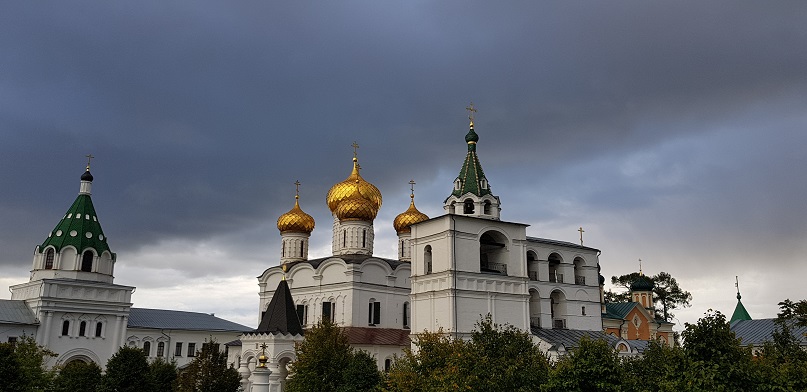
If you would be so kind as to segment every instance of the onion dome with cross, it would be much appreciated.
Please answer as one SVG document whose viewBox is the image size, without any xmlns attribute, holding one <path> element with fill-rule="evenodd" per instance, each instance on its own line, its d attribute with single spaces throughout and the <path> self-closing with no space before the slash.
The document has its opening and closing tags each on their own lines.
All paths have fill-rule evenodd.
<svg viewBox="0 0 807 392">
<path fill-rule="evenodd" d="M 411 232 L 411 225 L 430 219 L 427 215 L 421 212 L 415 207 L 414 200 L 414 179 L 409 182 L 411 187 L 410 200 L 410 206 L 406 211 L 396 216 L 393 222 L 393 226 L 398 234 Z"/>
<path fill-rule="evenodd" d="M 377 187 L 363 179 L 360 174 L 361 167 L 358 163 L 357 154 L 358 144 L 354 142 L 352 146 L 354 147 L 353 167 L 352 171 L 348 178 L 343 181 L 336 184 L 329 190 L 326 199 L 327 204 L 332 213 L 336 213 L 337 208 L 342 201 L 348 199 L 354 192 L 354 190 L 357 186 L 361 196 L 371 202 L 373 211 L 373 218 L 378 212 L 382 203 L 382 196 Z"/>
<path fill-rule="evenodd" d="M 295 203 L 293 208 L 289 211 L 281 215 L 277 220 L 277 228 L 281 233 L 288 232 L 297 232 L 310 234 L 313 230 L 315 226 L 315 221 L 313 217 L 303 211 L 299 205 L 299 188 L 300 182 L 298 181 L 294 183 L 297 187 L 297 193 L 295 196 Z"/>
</svg>

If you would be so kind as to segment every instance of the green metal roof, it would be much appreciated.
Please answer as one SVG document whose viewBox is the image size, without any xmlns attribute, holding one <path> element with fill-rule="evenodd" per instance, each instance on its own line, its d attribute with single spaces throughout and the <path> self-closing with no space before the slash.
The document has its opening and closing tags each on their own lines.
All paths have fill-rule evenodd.
<svg viewBox="0 0 807 392">
<path fill-rule="evenodd" d="M 639 305 L 637 302 L 623 302 L 621 303 L 605 303 L 606 312 L 602 315 L 606 318 L 617 319 L 624 320 L 633 308 Z"/>
<path fill-rule="evenodd" d="M 733 314 L 729 322 L 732 323 L 738 320 L 753 320 L 741 302 L 741 296 L 738 291 L 737 297 L 738 301 Z"/>
<path fill-rule="evenodd" d="M 452 195 L 459 197 L 467 193 L 471 193 L 477 196 L 491 194 L 489 183 L 486 189 L 480 188 L 480 181 L 486 178 L 483 171 L 476 152 L 476 144 L 478 140 L 478 136 L 474 131 L 472 124 L 465 138 L 468 146 L 468 151 L 458 178 L 461 182 L 460 189 L 452 191 Z"/>
<path fill-rule="evenodd" d="M 66 246 L 74 246 L 79 254 L 88 248 L 93 248 L 99 255 L 105 251 L 110 251 L 107 241 L 99 222 L 90 196 L 89 194 L 79 194 L 67 212 L 39 248 L 39 253 L 43 252 L 46 247 L 51 246 L 55 247 L 57 252 Z"/>
</svg>

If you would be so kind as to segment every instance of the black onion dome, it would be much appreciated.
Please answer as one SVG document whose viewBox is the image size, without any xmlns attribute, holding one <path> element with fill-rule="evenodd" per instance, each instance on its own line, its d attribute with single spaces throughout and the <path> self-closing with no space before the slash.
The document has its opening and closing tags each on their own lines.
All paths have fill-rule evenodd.
<svg viewBox="0 0 807 392">
<path fill-rule="evenodd" d="M 651 291 L 654 289 L 654 285 L 652 281 L 648 277 L 644 276 L 640 276 L 640 277 L 633 281 L 630 287 L 630 291 Z"/>
<path fill-rule="evenodd" d="M 93 181 L 93 177 L 88 168 L 82 175 L 80 179 L 82 180 L 80 181 L 86 181 L 91 182 Z"/>
</svg>

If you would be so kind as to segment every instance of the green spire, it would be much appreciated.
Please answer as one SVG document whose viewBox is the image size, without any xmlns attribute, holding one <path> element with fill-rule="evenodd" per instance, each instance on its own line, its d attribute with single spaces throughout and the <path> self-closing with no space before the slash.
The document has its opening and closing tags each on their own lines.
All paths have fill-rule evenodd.
<svg viewBox="0 0 807 392">
<path fill-rule="evenodd" d="M 94 248 L 98 255 L 106 251 L 110 251 L 107 241 L 99 222 L 89 192 L 89 185 L 93 179 L 88 168 L 81 178 L 82 185 L 80 193 L 63 217 L 39 248 L 39 252 L 43 252 L 46 247 L 53 246 L 57 252 L 66 246 L 74 246 L 77 252 L 81 253 L 88 248 Z"/>
<path fill-rule="evenodd" d="M 465 138 L 468 147 L 468 151 L 464 162 L 458 177 L 457 178 L 460 182 L 460 187 L 452 192 L 452 195 L 459 197 L 468 193 L 471 193 L 480 197 L 484 195 L 491 194 L 490 188 L 487 181 L 476 153 L 476 147 L 479 137 L 474 130 L 473 120 L 471 121 L 469 131 Z M 484 179 L 485 187 L 481 186 Z"/>
<path fill-rule="evenodd" d="M 742 303 L 738 285 L 738 280 L 735 285 L 737 286 L 737 295 L 736 297 L 738 301 L 733 314 L 730 320 L 730 324 L 738 320 L 752 320 L 751 316 L 748 313 Z"/>
</svg>

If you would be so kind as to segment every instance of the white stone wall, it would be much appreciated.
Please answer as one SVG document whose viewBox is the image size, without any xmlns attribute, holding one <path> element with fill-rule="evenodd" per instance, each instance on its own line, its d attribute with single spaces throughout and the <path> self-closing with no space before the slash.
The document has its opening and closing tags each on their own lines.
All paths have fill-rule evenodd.
<svg viewBox="0 0 807 392">
<path fill-rule="evenodd" d="M 165 348 L 162 358 L 176 361 L 178 367 L 186 365 L 194 359 L 195 355 L 189 357 L 188 352 L 189 343 L 195 344 L 196 351 L 201 350 L 203 344 L 209 341 L 211 337 L 218 343 L 221 351 L 225 351 L 225 343 L 238 339 L 242 332 L 230 331 L 202 331 L 180 330 L 162 330 L 138 328 L 129 328 L 126 333 L 126 338 L 124 344 L 142 349 L 145 342 L 150 342 L 150 351 L 147 358 L 151 361 L 158 359 L 158 345 L 161 341 L 165 344 Z M 182 343 L 181 352 L 177 356 L 176 347 L 177 343 Z"/>
</svg>

